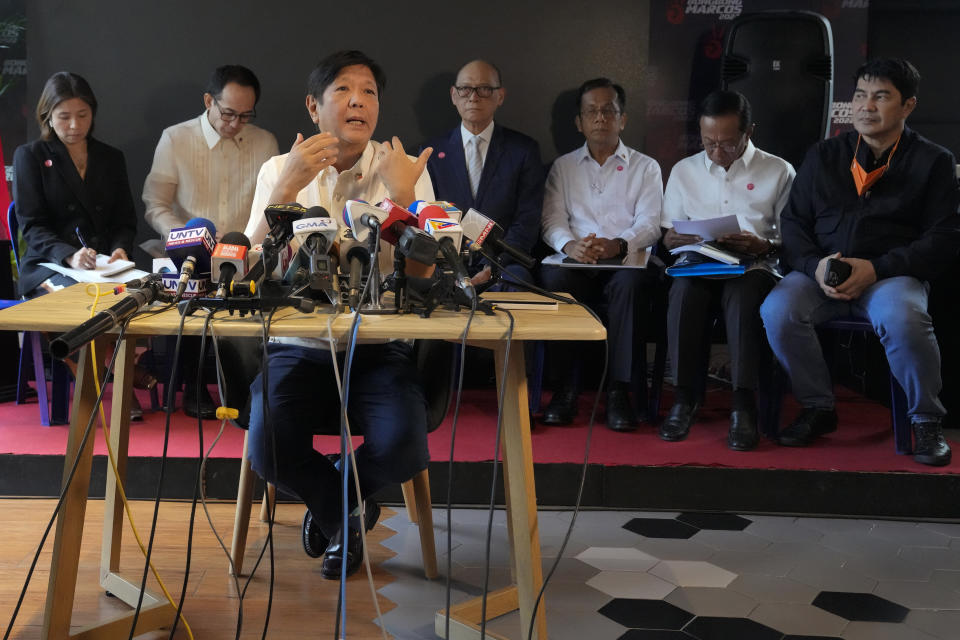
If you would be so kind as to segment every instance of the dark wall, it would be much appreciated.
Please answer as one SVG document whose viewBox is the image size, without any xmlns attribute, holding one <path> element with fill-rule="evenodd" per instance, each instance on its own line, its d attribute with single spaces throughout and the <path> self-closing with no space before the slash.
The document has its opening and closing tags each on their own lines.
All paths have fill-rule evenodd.
<svg viewBox="0 0 960 640">
<path fill-rule="evenodd" d="M 922 134 L 949 149 L 960 159 L 960 113 L 957 108 L 960 97 L 960 85 L 957 81 L 956 56 L 957 50 L 956 39 L 960 29 L 960 3 L 955 0 L 926 0 L 922 2 L 903 0 L 872 0 L 869 15 L 868 49 L 870 57 L 895 56 L 907 58 L 917 67 L 922 77 L 919 90 L 917 107 L 907 123 Z"/>
<path fill-rule="evenodd" d="M 282 151 L 289 146 L 298 131 L 309 133 L 311 125 L 304 107 L 305 81 L 316 60 L 337 49 L 359 48 L 382 64 L 388 77 L 376 139 L 398 134 L 408 149 L 459 122 L 448 95 L 457 68 L 469 59 L 485 56 L 501 66 L 508 96 L 496 119 L 539 140 L 545 161 L 581 143 L 569 106 L 552 127 L 555 103 L 585 79 L 605 74 L 625 85 L 635 115 L 623 137 L 629 146 L 643 147 L 643 85 L 640 77 L 647 57 L 648 7 L 647 0 L 598 0 L 589 4 L 567 0 L 532 6 L 511 0 L 489 0 L 478 13 L 446 1 L 432 0 L 416 3 L 373 0 L 358 4 L 309 1 L 267 2 L 260 0 L 235 0 L 229 3 L 178 0 L 150 3 L 110 0 L 82 3 L 42 0 L 28 3 L 28 103 L 33 106 L 48 75 L 66 68 L 87 77 L 101 102 L 96 124 L 97 137 L 125 151 L 132 187 L 137 202 L 162 128 L 202 112 L 202 92 L 208 74 L 217 64 L 236 63 L 247 65 L 259 75 L 263 89 L 256 123 L 276 133 Z M 36 137 L 36 126 L 31 122 L 30 138 Z"/>
</svg>

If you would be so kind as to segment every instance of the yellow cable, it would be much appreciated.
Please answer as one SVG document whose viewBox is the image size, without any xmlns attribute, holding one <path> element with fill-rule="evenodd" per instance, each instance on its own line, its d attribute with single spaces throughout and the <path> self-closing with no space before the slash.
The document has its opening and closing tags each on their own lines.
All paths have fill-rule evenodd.
<svg viewBox="0 0 960 640">
<path fill-rule="evenodd" d="M 135 525 L 132 512 L 128 502 L 109 438 L 110 432 L 105 419 L 105 415 L 102 403 L 100 403 L 99 408 L 102 432 L 104 437 L 110 463 L 117 482 L 117 489 L 121 496 L 125 511 L 133 533 L 144 557 L 146 557 L 146 548 Z M 93 365 L 93 377 L 96 391 L 99 397 L 100 391 L 100 384 L 97 366 L 97 359 L 94 340 L 90 344 L 91 352 L 90 359 Z M 159 575 L 151 560 L 149 564 L 151 570 L 168 602 L 176 609 L 177 605 Z M 105 294 L 101 293 L 99 284 L 89 284 L 86 290 L 87 294 L 94 298 L 94 302 L 91 308 L 91 318 L 94 314 L 99 300 Z M 181 612 L 180 618 L 190 639 L 194 640 L 191 628 Z"/>
</svg>

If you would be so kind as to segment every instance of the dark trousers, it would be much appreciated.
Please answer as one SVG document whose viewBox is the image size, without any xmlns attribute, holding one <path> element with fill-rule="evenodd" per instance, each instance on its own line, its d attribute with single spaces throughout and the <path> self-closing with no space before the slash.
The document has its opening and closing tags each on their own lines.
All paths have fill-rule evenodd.
<svg viewBox="0 0 960 640">
<path fill-rule="evenodd" d="M 329 537 L 337 532 L 342 514 L 340 473 L 333 462 L 313 448 L 314 433 L 339 434 L 340 403 L 329 351 L 284 344 L 269 344 L 267 366 L 268 420 L 264 419 L 262 372 L 251 384 L 251 411 L 248 441 L 248 452 L 253 468 L 266 480 L 300 497 Z M 363 434 L 364 441 L 355 452 L 362 496 L 369 496 L 388 484 L 406 481 L 428 465 L 426 402 L 410 344 L 398 342 L 357 346 L 349 383 L 348 414 L 353 435 Z M 350 484 L 350 509 L 357 505 L 352 478 Z M 272 438 L 276 444 L 276 468 L 273 463 Z M 339 356 L 341 375 L 345 370 L 342 352 Z"/>
<path fill-rule="evenodd" d="M 599 269 L 559 267 L 544 265 L 540 271 L 544 288 L 550 291 L 570 293 L 575 299 L 586 304 L 605 319 L 608 338 L 609 364 L 608 372 L 609 382 L 630 382 L 633 370 L 633 349 L 638 319 L 636 315 L 638 304 L 643 297 L 652 295 L 653 287 L 657 286 L 657 272 L 647 269 Z M 550 357 L 568 386 L 577 387 L 577 377 L 584 351 L 583 345 L 551 342 Z"/>
<path fill-rule="evenodd" d="M 758 385 L 758 367 L 761 355 L 765 349 L 764 332 L 759 310 L 763 300 L 776 283 L 775 278 L 767 271 L 758 269 L 749 271 L 739 277 L 727 279 L 711 279 L 699 277 L 677 277 L 671 285 L 667 318 L 668 352 L 677 387 L 688 390 L 701 389 L 707 363 L 705 356 L 709 347 L 713 312 L 718 303 L 724 321 L 731 360 L 733 387 L 739 389 L 756 390 Z"/>
</svg>

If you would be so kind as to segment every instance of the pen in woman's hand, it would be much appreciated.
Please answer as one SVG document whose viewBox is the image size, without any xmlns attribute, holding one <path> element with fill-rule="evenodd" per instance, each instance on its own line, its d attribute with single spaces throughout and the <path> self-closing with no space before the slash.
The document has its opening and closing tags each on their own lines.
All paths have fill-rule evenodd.
<svg viewBox="0 0 960 640">
<path fill-rule="evenodd" d="M 83 248 L 79 250 L 70 258 L 69 262 L 73 268 L 88 269 L 92 269 L 96 267 L 96 252 L 87 245 L 81 233 L 79 225 L 75 229 L 75 233 Z"/>
</svg>

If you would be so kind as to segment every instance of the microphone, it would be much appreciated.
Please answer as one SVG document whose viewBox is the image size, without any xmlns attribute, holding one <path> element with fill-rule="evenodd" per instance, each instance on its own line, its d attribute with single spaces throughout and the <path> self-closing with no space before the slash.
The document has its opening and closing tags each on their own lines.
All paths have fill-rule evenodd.
<svg viewBox="0 0 960 640">
<path fill-rule="evenodd" d="M 115 291 L 117 293 L 121 292 L 126 289 L 137 289 L 146 287 L 161 280 L 161 274 L 157 273 L 152 273 L 145 276 L 128 281 L 123 284 L 122 287 L 116 287 L 121 290 L 119 292 Z"/>
<path fill-rule="evenodd" d="M 180 273 L 177 289 L 177 295 L 181 295 L 194 274 L 209 274 L 211 265 L 210 261 L 214 247 L 214 236 L 216 232 L 212 222 L 204 218 L 192 218 L 184 228 L 172 229 L 168 235 L 165 245 L 166 252 Z"/>
<path fill-rule="evenodd" d="M 448 201 L 422 201 L 418 200 L 411 204 L 409 210 L 419 216 L 425 207 L 431 206 L 438 207 L 446 213 L 446 217 L 453 219 L 460 222 L 462 218 L 462 211 L 457 208 L 454 204 Z"/>
<path fill-rule="evenodd" d="M 527 254 L 511 246 L 503 241 L 504 229 L 494 221 L 472 208 L 461 219 L 463 234 L 467 237 L 469 250 L 477 251 L 486 257 L 495 261 L 497 255 L 505 252 L 520 264 L 528 269 L 533 269 L 536 264 L 536 260 Z"/>
<path fill-rule="evenodd" d="M 343 233 L 336 249 L 341 272 L 348 276 L 348 284 L 349 294 L 348 305 L 352 308 L 357 308 L 359 304 L 359 297 L 362 287 L 362 280 L 370 265 L 370 253 L 365 243 L 357 239 L 348 227 Z"/>
<path fill-rule="evenodd" d="M 249 239 L 241 232 L 230 232 L 223 236 L 220 243 L 216 245 L 211 261 L 211 278 L 218 283 L 217 289 L 214 297 L 223 298 L 227 296 L 229 284 L 236 279 L 238 274 L 243 275 L 247 269 L 247 256 L 250 245 Z"/>
<path fill-rule="evenodd" d="M 310 217 L 302 218 L 293 222 L 292 227 L 293 236 L 297 239 L 301 246 L 306 248 L 309 253 L 328 253 L 336 238 L 339 228 L 335 220 L 330 217 L 326 209 L 318 206 L 310 209 L 306 212 Z"/>
<path fill-rule="evenodd" d="M 364 242 L 368 239 L 369 233 L 379 227 L 381 238 L 392 245 L 396 245 L 399 238 L 406 226 L 417 226 L 416 217 L 410 212 L 398 206 L 387 198 L 378 207 L 359 200 L 348 200 L 345 204 L 343 211 L 343 219 L 346 225 L 352 229 L 357 240 Z"/>
<path fill-rule="evenodd" d="M 397 250 L 405 259 L 404 275 L 419 278 L 429 278 L 434 276 L 436 257 L 440 249 L 438 241 L 423 230 L 409 226 L 400 237 L 397 246 Z"/>
<path fill-rule="evenodd" d="M 149 304 L 163 296 L 163 284 L 157 280 L 153 280 L 146 283 L 145 287 L 132 289 L 127 296 L 110 307 L 98 313 L 75 328 L 51 340 L 49 344 L 49 349 L 52 356 L 62 360 L 90 341 L 115 327 L 136 313 L 144 306 Z"/>
<path fill-rule="evenodd" d="M 336 221 L 329 217 L 327 211 L 321 207 L 312 207 L 307 213 L 313 216 L 293 222 L 293 233 L 301 245 L 295 260 L 291 264 L 287 274 L 295 273 L 294 279 L 298 281 L 305 278 L 312 290 L 324 290 L 333 301 L 333 277 L 336 271 L 335 259 L 329 254 L 334 247 L 339 230 Z"/>
<path fill-rule="evenodd" d="M 459 249 L 463 233 L 460 224 L 448 218 L 422 218 L 422 223 L 425 231 L 437 240 L 441 253 L 453 271 L 458 285 L 472 298 L 475 294 L 473 286 L 459 253 Z M 420 214 L 435 215 L 430 207 L 426 207 Z M 438 206 L 436 209 L 442 213 Z"/>
<path fill-rule="evenodd" d="M 279 252 L 282 247 L 287 245 L 293 236 L 292 227 L 293 222 L 303 217 L 307 210 L 298 203 L 286 203 L 284 204 L 271 204 L 266 207 L 264 212 L 269 228 L 268 232 L 261 244 L 261 256 L 243 277 L 241 281 L 258 281 L 262 278 L 269 277 L 279 262 Z"/>
</svg>

